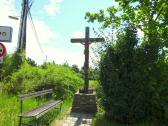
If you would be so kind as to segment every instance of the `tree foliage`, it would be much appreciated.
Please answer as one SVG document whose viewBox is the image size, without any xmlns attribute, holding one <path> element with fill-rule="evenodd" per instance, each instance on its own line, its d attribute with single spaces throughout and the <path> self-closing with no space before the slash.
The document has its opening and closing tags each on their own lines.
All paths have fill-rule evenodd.
<svg viewBox="0 0 168 126">
<path fill-rule="evenodd" d="M 20 69 L 16 72 L 13 72 L 10 77 L 10 81 L 6 82 L 7 83 L 3 85 L 4 92 L 5 91 L 9 94 L 21 94 L 30 92 L 35 91 L 46 89 L 50 89 L 50 88 L 54 89 L 54 93 L 56 98 L 66 98 L 73 95 L 77 90 L 83 84 L 83 80 L 80 75 L 80 74 L 75 73 L 70 67 L 60 66 L 62 65 L 56 65 L 49 63 L 45 63 L 45 68 L 44 65 L 42 67 L 32 66 L 25 62 L 25 63 L 21 65 Z"/>
<path fill-rule="evenodd" d="M 67 65 L 58 65 L 54 63 L 49 63 L 45 62 L 43 65 L 39 66 L 31 59 L 30 58 L 26 59 L 23 54 L 22 54 L 15 52 L 15 53 L 11 55 L 7 55 L 4 60 L 3 64 L 1 64 L 0 69 L 0 82 L 1 80 L 0 86 L 0 90 L 8 94 L 16 95 L 22 93 L 26 93 L 34 91 L 52 88 L 54 89 L 56 99 L 57 98 L 66 98 L 73 95 L 77 90 L 83 84 L 83 80 L 80 74 L 75 72 L 72 68 Z"/>
<path fill-rule="evenodd" d="M 100 69 L 100 79 L 103 90 L 103 96 L 101 94 L 102 104 L 106 112 L 107 117 L 122 122 L 127 123 L 127 124 L 148 119 L 155 120 L 163 122 L 164 119 L 168 119 L 167 106 L 168 97 L 164 94 L 168 91 L 168 63 L 165 59 L 165 55 L 158 53 L 157 58 L 150 58 L 149 55 L 151 50 L 148 49 L 146 45 L 138 45 L 138 41 L 136 37 L 136 28 L 132 26 L 125 29 L 125 30 L 118 34 L 116 44 L 112 45 L 106 49 L 105 53 L 101 56 Z"/>
<path fill-rule="evenodd" d="M 11 55 L 7 55 L 4 59 L 4 60 L 3 64 L 0 64 L 0 74 L 1 76 L 0 81 L 4 80 L 8 80 L 10 76 L 12 73 L 17 71 L 20 67 L 24 60 L 22 56 L 17 52 L 15 52 Z"/>
<path fill-rule="evenodd" d="M 28 57 L 26 60 L 28 64 L 30 64 L 32 66 L 37 66 L 36 62 L 30 58 Z"/>
<path fill-rule="evenodd" d="M 93 22 L 96 20 L 101 23 L 103 28 L 109 27 L 116 28 L 127 25 L 129 23 L 134 24 L 134 26 L 144 32 L 144 39 L 145 39 L 150 42 L 156 38 L 154 37 L 158 37 L 164 40 L 160 44 L 160 46 L 164 46 L 168 47 L 168 1 L 166 0 L 114 0 L 117 2 L 118 6 L 113 6 L 109 7 L 106 11 L 102 10 L 101 10 L 97 13 L 93 13 L 87 12 L 85 17 L 89 22 Z"/>
<path fill-rule="evenodd" d="M 72 68 L 76 73 L 79 73 L 80 71 L 77 65 L 75 63 L 74 65 L 73 63 Z"/>
<path fill-rule="evenodd" d="M 117 30 L 117 34 L 118 34 L 116 42 L 106 47 L 105 51 L 100 52 L 101 56 L 100 69 L 100 77 L 102 89 L 101 95 L 102 103 L 108 117 L 127 123 L 139 121 L 147 118 L 152 120 L 163 121 L 168 120 L 168 99 L 167 95 L 168 89 L 168 64 L 167 59 L 168 53 L 167 54 L 168 41 L 168 0 L 115 0 L 117 6 L 111 6 L 105 10 L 101 10 L 97 13 L 93 13 L 87 12 L 85 18 L 90 22 L 98 21 L 101 25 L 103 29 L 109 27 Z M 145 34 L 140 40 L 137 40 L 136 35 L 136 30 L 139 30 Z M 119 30 L 124 29 L 126 30 Z"/>
</svg>

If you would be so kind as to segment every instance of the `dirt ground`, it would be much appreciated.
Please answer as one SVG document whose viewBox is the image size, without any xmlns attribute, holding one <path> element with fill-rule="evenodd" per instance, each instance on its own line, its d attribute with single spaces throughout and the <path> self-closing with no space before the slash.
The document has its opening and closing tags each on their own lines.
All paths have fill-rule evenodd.
<svg viewBox="0 0 168 126">
<path fill-rule="evenodd" d="M 64 122 L 64 119 L 60 120 L 56 119 L 51 123 L 51 126 L 62 126 Z"/>
</svg>

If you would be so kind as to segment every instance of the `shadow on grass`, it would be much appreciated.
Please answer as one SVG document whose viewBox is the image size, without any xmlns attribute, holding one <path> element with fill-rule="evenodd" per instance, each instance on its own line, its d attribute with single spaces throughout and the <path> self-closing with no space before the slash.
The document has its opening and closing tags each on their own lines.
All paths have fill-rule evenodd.
<svg viewBox="0 0 168 126">
<path fill-rule="evenodd" d="M 141 122 L 134 124 L 125 124 L 121 123 L 123 124 L 110 120 L 107 120 L 103 114 L 99 114 L 95 115 L 95 116 L 93 120 L 93 125 L 91 126 L 167 126 L 167 125 L 159 123 L 160 122 L 154 121 L 147 121 Z"/>
</svg>

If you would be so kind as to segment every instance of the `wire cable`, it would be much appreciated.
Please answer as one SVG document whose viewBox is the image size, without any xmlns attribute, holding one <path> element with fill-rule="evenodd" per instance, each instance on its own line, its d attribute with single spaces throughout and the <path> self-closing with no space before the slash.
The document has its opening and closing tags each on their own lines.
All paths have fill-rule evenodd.
<svg viewBox="0 0 168 126">
<path fill-rule="evenodd" d="M 35 27 L 35 25 L 33 21 L 32 15 L 31 14 L 30 9 L 27 8 L 28 14 L 28 15 L 32 29 L 33 29 L 34 35 L 36 39 L 37 43 L 42 54 L 45 56 L 47 62 L 47 56 L 42 48 L 41 44 L 40 43 L 39 37 L 38 36 L 37 31 Z"/>
</svg>

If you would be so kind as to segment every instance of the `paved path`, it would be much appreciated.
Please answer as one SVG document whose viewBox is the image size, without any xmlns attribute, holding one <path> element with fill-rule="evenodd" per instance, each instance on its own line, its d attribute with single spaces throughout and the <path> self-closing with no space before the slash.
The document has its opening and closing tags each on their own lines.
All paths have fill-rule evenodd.
<svg viewBox="0 0 168 126">
<path fill-rule="evenodd" d="M 91 126 L 92 122 L 92 117 L 94 117 L 90 114 L 78 113 L 71 113 L 65 120 L 63 124 L 63 126 Z"/>
</svg>

